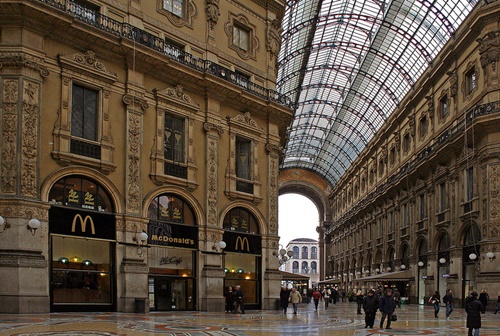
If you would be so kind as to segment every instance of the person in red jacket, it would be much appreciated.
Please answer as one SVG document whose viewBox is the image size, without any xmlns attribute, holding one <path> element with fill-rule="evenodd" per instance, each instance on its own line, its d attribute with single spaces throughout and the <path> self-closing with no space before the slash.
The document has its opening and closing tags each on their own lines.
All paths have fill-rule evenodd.
<svg viewBox="0 0 500 336">
<path fill-rule="evenodd" d="M 318 306 L 320 299 L 321 301 L 322 296 L 320 291 L 316 288 L 314 288 L 312 295 L 313 301 L 314 299 L 315 309 L 318 310 Z"/>
</svg>

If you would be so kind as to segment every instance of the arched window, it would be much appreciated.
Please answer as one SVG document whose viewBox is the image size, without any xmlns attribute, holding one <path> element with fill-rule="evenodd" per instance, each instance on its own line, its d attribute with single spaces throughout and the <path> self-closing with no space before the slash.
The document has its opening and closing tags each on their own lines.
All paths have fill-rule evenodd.
<svg viewBox="0 0 500 336">
<path fill-rule="evenodd" d="M 114 209 L 112 203 L 111 198 L 105 189 L 101 185 L 94 181 L 81 176 L 68 176 L 62 178 L 55 183 L 51 189 L 49 195 L 49 201 L 54 204 L 97 211 L 101 212 L 114 213 Z"/>
<path fill-rule="evenodd" d="M 303 246 L 302 249 L 302 255 L 301 259 L 308 259 L 308 248 L 307 246 Z"/>
<path fill-rule="evenodd" d="M 313 261 L 312 263 L 311 261 L 311 267 L 310 274 L 317 274 L 317 262 Z"/>
<path fill-rule="evenodd" d="M 225 230 L 235 231 L 253 234 L 260 234 L 257 221 L 253 215 L 249 211 L 241 207 L 237 207 L 230 210 L 227 214 L 224 219 L 223 226 Z"/>
<path fill-rule="evenodd" d="M 401 257 L 401 266 L 405 265 L 401 268 L 404 269 L 409 267 L 409 250 L 408 245 L 405 244 L 403 247 Z"/>
<path fill-rule="evenodd" d="M 465 234 L 463 244 L 463 259 L 464 263 L 475 262 L 479 259 L 480 253 L 479 243 L 481 239 L 481 234 L 479 229 L 477 225 L 471 223 L 471 225 Z M 471 254 L 475 256 L 475 258 L 471 259 Z"/>
<path fill-rule="evenodd" d="M 309 270 L 308 263 L 309 262 L 303 261 L 301 265 L 301 273 L 304 274 L 308 274 Z"/>
<path fill-rule="evenodd" d="M 293 249 L 293 258 L 295 259 L 299 259 L 299 248 L 298 246 L 294 246 Z"/>
<path fill-rule="evenodd" d="M 317 252 L 317 247 L 311 247 L 311 259 L 318 259 Z"/>
<path fill-rule="evenodd" d="M 161 194 L 153 199 L 148 208 L 148 215 L 149 219 L 158 221 L 190 225 L 196 225 L 196 220 L 191 206 L 183 199 L 173 194 Z"/>
<path fill-rule="evenodd" d="M 292 269 L 293 273 L 298 274 L 299 272 L 299 263 L 298 261 L 294 261 L 292 265 Z"/>
</svg>

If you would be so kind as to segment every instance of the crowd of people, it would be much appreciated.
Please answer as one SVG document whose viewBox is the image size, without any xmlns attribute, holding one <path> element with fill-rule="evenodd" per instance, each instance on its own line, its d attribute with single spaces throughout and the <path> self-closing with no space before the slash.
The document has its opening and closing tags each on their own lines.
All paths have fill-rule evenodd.
<svg viewBox="0 0 500 336">
<path fill-rule="evenodd" d="M 327 287 L 320 290 L 319 288 L 315 288 L 308 291 L 306 296 L 310 302 L 314 302 L 315 310 L 319 310 L 320 302 L 324 301 L 324 309 L 328 309 L 330 304 L 335 304 L 340 301 L 344 302 L 348 301 L 357 303 L 357 314 L 362 314 L 363 309 L 365 316 L 365 328 L 373 328 L 375 324 L 376 313 L 380 310 L 381 316 L 379 326 L 380 329 L 387 329 L 391 329 L 391 323 L 397 320 L 396 308 L 401 308 L 402 299 L 398 289 L 385 288 L 371 289 L 366 292 L 366 295 L 360 290 L 356 292 L 350 291 L 346 292 L 335 287 L 331 288 Z M 485 313 L 489 298 L 485 290 L 482 290 L 480 294 L 474 291 L 465 299 L 465 311 L 467 314 L 466 325 L 468 329 L 468 336 L 478 336 L 481 325 L 481 314 Z M 437 318 L 441 307 L 441 302 L 445 304 L 446 310 L 446 319 L 450 319 L 450 316 L 454 310 L 454 298 L 452 289 L 448 289 L 442 299 L 438 290 L 429 298 L 428 302 L 432 305 L 435 318 Z M 290 289 L 283 285 L 280 294 L 280 302 L 283 314 L 286 314 L 290 302 L 293 306 L 293 314 L 297 314 L 298 304 L 302 302 L 302 296 L 295 287 Z M 494 313 L 497 314 L 500 310 L 500 292 L 499 292 Z"/>
</svg>

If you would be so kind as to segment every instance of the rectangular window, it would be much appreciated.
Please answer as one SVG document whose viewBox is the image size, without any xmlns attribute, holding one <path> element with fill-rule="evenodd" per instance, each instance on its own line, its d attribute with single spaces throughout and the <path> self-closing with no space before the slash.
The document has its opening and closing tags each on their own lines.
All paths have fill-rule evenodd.
<svg viewBox="0 0 500 336">
<path fill-rule="evenodd" d="M 164 131 L 164 153 L 165 159 L 180 163 L 185 163 L 184 153 L 185 133 L 185 119 L 177 117 L 170 114 L 165 114 Z"/>
<path fill-rule="evenodd" d="M 249 30 L 243 27 L 236 24 L 233 27 L 233 44 L 239 48 L 245 51 L 249 51 L 249 40 L 250 34 Z"/>
<path fill-rule="evenodd" d="M 449 114 L 448 99 L 447 94 L 440 99 L 439 103 L 440 109 L 439 107 L 441 119 L 447 116 Z"/>
<path fill-rule="evenodd" d="M 389 158 L 391 165 L 394 165 L 395 164 L 396 156 L 396 152 L 395 148 L 391 148 Z"/>
<path fill-rule="evenodd" d="M 411 143 L 410 135 L 408 134 L 409 133 L 405 134 L 403 141 L 403 149 L 405 152 L 409 152 Z"/>
<path fill-rule="evenodd" d="M 388 229 L 389 233 L 395 232 L 394 231 L 394 214 L 392 211 L 388 213 L 388 219 L 389 227 Z"/>
<path fill-rule="evenodd" d="M 466 169 L 466 181 L 465 186 L 466 190 L 465 191 L 466 197 L 466 201 L 470 201 L 473 199 L 474 195 L 474 171 L 473 167 L 470 167 Z"/>
<path fill-rule="evenodd" d="M 466 86 L 466 92 L 469 93 L 470 93 L 476 89 L 476 73 L 474 68 L 472 68 L 465 74 L 466 80 L 465 84 Z"/>
<path fill-rule="evenodd" d="M 440 199 L 439 202 L 440 212 L 444 212 L 446 209 L 447 204 L 446 199 L 447 198 L 446 191 L 446 185 L 445 183 L 441 183 L 439 186 L 439 195 Z"/>
<path fill-rule="evenodd" d="M 408 204 L 406 203 L 402 205 L 401 214 L 402 229 L 408 227 L 409 220 L 408 216 L 409 216 L 408 208 Z"/>
<path fill-rule="evenodd" d="M 384 233 L 383 222 L 381 220 L 377 220 L 378 233 L 378 237 L 380 238 L 383 237 Z"/>
<path fill-rule="evenodd" d="M 425 194 L 420 194 L 419 197 L 419 219 L 422 220 L 426 217 L 426 209 Z"/>
<path fill-rule="evenodd" d="M 89 89 L 77 84 L 73 84 L 72 91 L 71 134 L 74 136 L 93 141 L 97 141 L 97 128 L 98 106 L 98 97 L 99 93 L 98 91 Z"/>
<path fill-rule="evenodd" d="M 240 138 L 236 138 L 236 173 L 237 177 L 248 180 L 251 180 L 251 146 L 252 142 L 248 140 Z"/>
<path fill-rule="evenodd" d="M 428 127 L 427 118 L 428 117 L 424 116 L 420 119 L 420 136 L 422 137 L 426 135 L 427 133 Z"/>
<path fill-rule="evenodd" d="M 179 17 L 184 17 L 184 0 L 163 0 L 163 9 L 164 9 Z"/>
</svg>

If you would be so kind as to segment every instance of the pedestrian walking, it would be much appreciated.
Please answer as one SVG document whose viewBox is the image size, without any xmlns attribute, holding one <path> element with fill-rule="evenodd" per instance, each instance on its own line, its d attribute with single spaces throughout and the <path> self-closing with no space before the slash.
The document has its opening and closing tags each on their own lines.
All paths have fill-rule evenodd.
<svg viewBox="0 0 500 336">
<path fill-rule="evenodd" d="M 431 303 L 432 304 L 434 308 L 434 312 L 435 318 L 438 318 L 438 314 L 440 309 L 440 304 L 441 300 L 440 296 L 439 291 L 435 291 L 435 292 L 429 299 L 429 303 Z"/>
<path fill-rule="evenodd" d="M 355 294 L 355 300 L 357 304 L 357 314 L 362 314 L 361 311 L 363 304 L 364 295 L 363 294 L 361 290 L 357 290 L 359 291 Z"/>
<path fill-rule="evenodd" d="M 486 309 L 489 298 L 489 296 L 485 289 L 483 289 L 479 295 L 479 299 L 478 299 L 482 304 L 484 308 L 484 312 Z"/>
<path fill-rule="evenodd" d="M 332 290 L 332 292 L 331 296 L 333 304 L 336 304 L 338 302 L 339 298 L 339 296 L 338 291 L 336 287 L 335 286 Z"/>
<path fill-rule="evenodd" d="M 328 309 L 331 293 L 331 292 L 330 288 L 325 288 L 323 291 L 322 295 L 324 299 L 325 307 L 325 309 Z"/>
<path fill-rule="evenodd" d="M 315 306 L 315 310 L 318 310 L 318 306 L 320 299 L 321 301 L 322 296 L 321 292 L 316 288 L 315 287 L 312 293 L 312 297 L 314 301 Z"/>
<path fill-rule="evenodd" d="M 302 297 L 300 293 L 298 292 L 297 291 L 295 287 L 293 287 L 290 294 L 289 300 L 292 304 L 293 308 L 293 314 L 297 315 L 297 305 L 302 302 Z"/>
<path fill-rule="evenodd" d="M 446 307 L 446 318 L 449 319 L 451 314 L 454 310 L 454 304 L 453 306 L 454 300 L 451 288 L 450 290 L 449 288 L 446 294 L 443 298 L 443 303 L 445 303 Z"/>
<path fill-rule="evenodd" d="M 280 304 L 284 315 L 285 314 L 286 314 L 289 303 L 290 291 L 286 286 L 282 286 L 281 288 L 280 295 Z"/>
<path fill-rule="evenodd" d="M 225 313 L 232 312 L 234 308 L 234 292 L 232 287 L 230 286 L 226 289 L 225 293 L 224 298 L 225 296 Z"/>
<path fill-rule="evenodd" d="M 395 302 L 398 307 L 401 308 L 401 303 L 400 299 L 401 297 L 400 293 L 396 287 L 393 294 L 394 300 Z"/>
<path fill-rule="evenodd" d="M 378 309 L 378 304 L 379 302 L 378 297 L 375 296 L 373 290 L 369 290 L 367 295 L 363 299 L 363 309 L 365 313 L 365 328 L 369 328 L 367 327 L 373 328 L 375 319 L 376 313 Z"/>
<path fill-rule="evenodd" d="M 342 288 L 341 295 L 342 302 L 346 302 L 347 297 L 347 293 L 344 288 L 343 290 Z"/>
<path fill-rule="evenodd" d="M 484 313 L 485 308 L 482 304 L 478 299 L 478 294 L 474 290 L 470 295 L 466 302 L 465 309 L 467 315 L 466 322 L 466 326 L 468 329 L 468 336 L 473 336 L 473 329 L 474 331 L 474 336 L 479 336 L 479 331 L 481 327 L 481 313 Z"/>
<path fill-rule="evenodd" d="M 392 293 L 392 289 L 386 289 L 383 296 L 380 298 L 379 303 L 379 308 L 382 314 L 381 320 L 380 323 L 380 329 L 383 329 L 384 320 L 387 318 L 386 329 L 391 329 L 392 316 L 394 313 L 396 305 L 393 299 Z"/>
<path fill-rule="evenodd" d="M 240 285 L 236 285 L 234 291 L 234 307 L 233 312 L 235 315 L 238 311 L 239 308 L 241 312 L 241 314 L 245 314 L 244 303 L 244 295 Z"/>
</svg>

